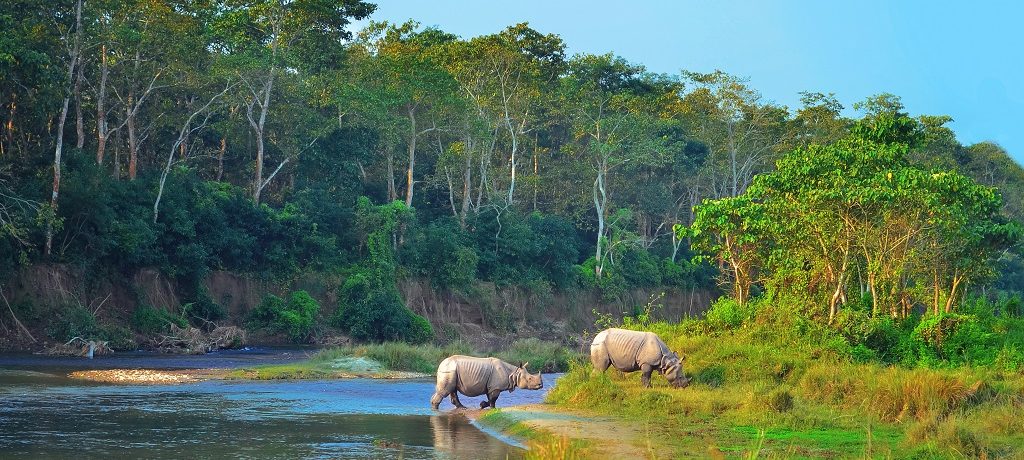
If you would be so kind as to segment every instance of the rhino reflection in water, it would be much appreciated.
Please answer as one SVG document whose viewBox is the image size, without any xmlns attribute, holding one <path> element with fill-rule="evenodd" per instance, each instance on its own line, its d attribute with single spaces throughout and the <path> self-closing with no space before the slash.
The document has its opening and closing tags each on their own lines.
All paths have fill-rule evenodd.
<svg viewBox="0 0 1024 460">
<path fill-rule="evenodd" d="M 664 342 L 654 333 L 611 328 L 603 331 L 596 335 L 591 345 L 591 359 L 595 373 L 602 373 L 610 366 L 624 372 L 642 371 L 642 382 L 645 387 L 651 387 L 651 374 L 655 369 L 662 373 L 673 387 L 680 388 L 688 386 L 690 380 L 684 376 L 682 362 L 685 358 L 670 350 Z"/>
<path fill-rule="evenodd" d="M 437 451 L 446 454 L 445 458 L 462 459 L 504 459 L 509 457 L 509 446 L 499 439 L 487 434 L 473 426 L 466 417 L 460 414 L 450 415 L 431 415 L 430 421 L 434 442 L 434 447 Z"/>
<path fill-rule="evenodd" d="M 528 363 L 516 366 L 496 358 L 481 358 L 459 355 L 454 355 L 443 360 L 438 367 L 436 390 L 430 401 L 433 409 L 437 410 L 441 401 L 449 395 L 452 403 L 458 408 L 466 407 L 458 400 L 458 393 L 473 397 L 487 394 L 488 400 L 480 403 L 480 408 L 495 407 L 495 402 L 502 391 L 512 392 L 517 388 L 534 390 L 543 388 L 541 373 L 531 374 L 526 370 Z"/>
</svg>

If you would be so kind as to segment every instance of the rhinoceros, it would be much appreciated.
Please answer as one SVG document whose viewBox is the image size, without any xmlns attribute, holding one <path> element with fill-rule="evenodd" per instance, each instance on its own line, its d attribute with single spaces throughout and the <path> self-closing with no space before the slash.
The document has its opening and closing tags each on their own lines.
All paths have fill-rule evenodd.
<svg viewBox="0 0 1024 460">
<path fill-rule="evenodd" d="M 603 373 L 610 365 L 623 372 L 642 371 L 642 382 L 645 387 L 651 387 L 651 374 L 656 369 L 663 374 L 672 386 L 682 388 L 689 384 L 689 379 L 685 377 L 681 361 L 685 358 L 670 350 L 664 342 L 654 333 L 611 328 L 598 333 L 591 344 L 591 360 L 596 373 Z"/>
<path fill-rule="evenodd" d="M 534 390 L 543 388 L 541 373 L 531 374 L 527 371 L 527 363 L 517 366 L 495 358 L 481 358 L 459 355 L 453 355 L 443 360 L 438 367 L 436 389 L 431 399 L 432 408 L 437 410 L 441 401 L 450 394 L 452 404 L 458 408 L 464 408 L 458 397 L 458 393 L 473 397 L 486 394 L 489 400 L 480 402 L 480 408 L 495 407 L 495 402 L 502 391 L 512 392 L 517 388 Z"/>
</svg>

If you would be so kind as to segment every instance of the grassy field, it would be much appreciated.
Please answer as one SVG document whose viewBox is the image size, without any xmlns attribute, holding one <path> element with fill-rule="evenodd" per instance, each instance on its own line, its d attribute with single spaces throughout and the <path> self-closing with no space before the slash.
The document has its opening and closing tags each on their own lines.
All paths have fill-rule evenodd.
<svg viewBox="0 0 1024 460">
<path fill-rule="evenodd" d="M 318 352 L 305 361 L 280 365 L 272 365 L 241 369 L 230 374 L 234 378 L 269 379 L 318 379 L 357 376 L 391 378 L 410 375 L 400 373 L 434 374 L 441 360 L 455 354 L 486 356 L 474 351 L 467 343 L 457 342 L 443 346 L 427 344 L 423 345 L 413 345 L 397 342 L 378 343 L 329 349 Z M 547 372 L 566 371 L 571 360 L 579 359 L 560 344 L 529 338 L 515 341 L 506 349 L 494 355 L 514 364 L 529 362 L 528 369 L 532 372 L 542 369 Z"/>
<path fill-rule="evenodd" d="M 694 381 L 687 389 L 671 389 L 662 377 L 654 376 L 654 389 L 641 388 L 638 372 L 624 375 L 612 370 L 595 377 L 589 364 L 576 363 L 548 395 L 550 404 L 571 408 L 587 407 L 596 414 L 617 415 L 626 423 L 646 425 L 660 458 L 697 457 L 832 458 L 1021 458 L 1024 454 L 1024 375 L 981 368 L 933 369 L 907 368 L 855 363 L 832 351 L 827 343 L 780 338 L 770 329 L 754 327 L 712 332 L 702 321 L 690 320 L 677 324 L 655 323 L 643 327 L 659 334 L 671 348 L 686 355 L 685 368 Z"/>
</svg>

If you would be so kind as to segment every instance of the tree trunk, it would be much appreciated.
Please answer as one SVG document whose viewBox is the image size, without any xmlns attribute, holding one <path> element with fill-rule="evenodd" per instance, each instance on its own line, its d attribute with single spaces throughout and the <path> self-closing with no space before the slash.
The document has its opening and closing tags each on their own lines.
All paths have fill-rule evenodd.
<svg viewBox="0 0 1024 460">
<path fill-rule="evenodd" d="M 407 207 L 411 207 L 414 191 L 414 175 L 415 159 L 417 136 L 417 128 L 415 114 L 415 107 L 408 108 L 408 114 L 410 122 L 410 126 L 409 139 L 407 143 L 408 152 L 408 166 L 406 176 L 407 185 L 405 203 Z"/>
<path fill-rule="evenodd" d="M 62 107 L 62 110 L 58 120 L 57 135 L 53 168 L 53 179 L 50 205 L 53 215 L 47 223 L 45 246 L 45 255 L 50 256 L 52 249 L 53 227 L 53 222 L 57 217 L 58 201 L 61 179 L 61 165 L 62 149 L 65 123 L 69 109 L 70 101 L 70 97 L 65 97 Z"/>
<path fill-rule="evenodd" d="M 262 187 L 263 177 L 264 148 L 263 129 L 262 124 L 254 126 L 257 152 L 257 155 L 255 163 L 253 185 L 253 199 L 256 204 L 258 204 L 260 200 Z"/>
<path fill-rule="evenodd" d="M 390 146 L 386 148 L 386 160 L 387 172 L 388 198 L 389 202 L 397 201 L 397 193 L 394 172 L 394 166 L 393 151 Z"/>
<path fill-rule="evenodd" d="M 533 170 L 534 176 L 533 197 L 532 201 L 533 207 L 533 211 L 536 212 L 537 210 L 537 204 L 539 185 L 540 181 L 539 174 L 539 160 L 537 140 L 537 136 L 535 135 L 534 149 L 533 156 Z"/>
<path fill-rule="evenodd" d="M 105 99 L 106 95 L 106 86 L 109 74 L 109 70 L 107 58 L 106 45 L 101 45 L 100 74 L 100 78 L 99 87 L 97 95 L 97 111 L 96 115 L 97 143 L 96 160 L 97 164 L 102 165 L 104 161 L 106 146 L 109 134 L 107 129 Z"/>
<path fill-rule="evenodd" d="M 472 162 L 472 143 L 467 139 L 465 155 L 466 155 L 463 179 L 463 191 L 461 211 L 459 219 L 461 228 L 466 229 L 466 220 L 470 207 L 471 198 Z"/>
<path fill-rule="evenodd" d="M 218 153 L 218 163 L 216 179 L 218 182 L 222 180 L 224 170 L 224 166 L 223 162 L 226 149 L 226 136 L 222 136 L 220 143 L 220 147 Z"/>
<path fill-rule="evenodd" d="M 83 69 L 81 53 L 79 53 L 74 85 L 74 91 L 76 119 L 76 149 L 80 150 L 84 147 L 85 137 L 84 123 L 82 106 L 81 85 L 83 78 Z"/>
<path fill-rule="evenodd" d="M 128 151 L 129 155 L 128 174 L 129 180 L 135 180 L 137 175 L 138 153 L 139 144 L 136 126 L 135 111 L 133 110 L 134 104 L 134 92 L 130 91 L 128 97 L 128 105 L 126 111 L 126 122 L 128 133 Z"/>
<path fill-rule="evenodd" d="M 602 158 L 598 166 L 597 176 L 594 183 L 593 190 L 593 198 L 598 220 L 598 226 L 595 256 L 595 275 L 598 279 L 602 276 L 604 260 L 603 237 L 604 239 L 607 201 L 607 192 L 605 183 L 606 165 L 606 160 Z"/>
<path fill-rule="evenodd" d="M 262 94 L 258 93 L 253 95 L 256 99 L 262 97 L 262 102 L 255 100 L 248 105 L 247 115 L 256 137 L 257 156 L 254 170 L 253 193 L 253 199 L 255 203 L 259 204 L 263 185 L 263 166 L 265 153 L 264 140 L 264 136 L 265 124 L 269 110 L 269 106 L 275 77 L 276 65 L 277 38 L 276 33 L 272 43 L 272 61 L 266 82 L 263 87 Z M 258 119 L 253 119 L 252 108 L 257 102 L 260 106 L 260 114 Z"/>
<path fill-rule="evenodd" d="M 953 277 L 949 295 L 946 301 L 944 311 L 947 313 L 952 313 L 955 300 L 958 294 L 958 290 L 963 280 L 963 278 L 959 273 L 955 272 Z"/>
<path fill-rule="evenodd" d="M 53 183 L 50 204 L 52 215 L 47 221 L 45 236 L 44 255 L 49 256 L 52 252 L 52 246 L 54 223 L 57 217 L 58 203 L 61 179 L 61 164 L 64 129 L 69 109 L 72 88 L 67 88 L 65 94 L 60 115 L 58 121 L 56 142 L 53 167 Z M 68 84 L 73 85 L 81 48 L 81 21 L 83 0 L 77 0 L 76 5 L 76 19 L 74 45 L 71 52 L 68 73 Z"/>
</svg>

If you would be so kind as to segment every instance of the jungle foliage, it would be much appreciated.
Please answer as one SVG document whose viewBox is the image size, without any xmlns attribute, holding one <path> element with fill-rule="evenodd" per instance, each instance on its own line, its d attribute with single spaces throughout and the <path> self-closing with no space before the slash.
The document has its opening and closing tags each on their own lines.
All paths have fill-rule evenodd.
<svg viewBox="0 0 1024 460">
<path fill-rule="evenodd" d="M 311 272 L 332 274 L 340 282 L 336 313 L 269 298 L 259 320 L 298 341 L 309 337 L 308 323 L 333 325 L 362 340 L 430 341 L 435 335 L 429 323 L 403 305 L 395 279 L 417 276 L 441 290 L 468 292 L 480 281 L 549 293 L 553 290 L 596 290 L 607 301 L 619 303 L 632 288 L 711 289 L 720 273 L 741 304 L 760 294 L 800 304 L 815 320 L 868 311 L 869 318 L 901 320 L 924 308 L 934 315 L 960 315 L 966 298 L 1024 291 L 1024 265 L 1017 239 L 1024 210 L 1024 170 L 993 142 L 962 146 L 947 125 L 950 117 L 906 114 L 897 96 L 882 94 L 854 106 L 864 118 L 848 119 L 833 94 L 807 92 L 796 109 L 766 101 L 746 81 L 723 72 L 658 75 L 614 55 L 569 55 L 560 36 L 517 24 L 491 34 L 466 38 L 416 24 L 371 23 L 359 32 L 350 23 L 370 16 L 375 6 L 358 0 L 220 0 L 193 2 L 13 0 L 0 4 L 0 22 L 8 33 L 0 41 L 0 283 L 32 263 L 73 264 L 96 279 L 123 280 L 142 268 L 154 268 L 178 281 L 183 308 L 171 315 L 203 326 L 227 314 L 202 283 L 212 271 L 226 270 L 283 282 Z M 149 310 L 138 314 L 136 329 L 154 332 L 171 320 Z"/>
</svg>

